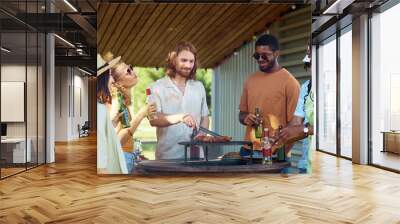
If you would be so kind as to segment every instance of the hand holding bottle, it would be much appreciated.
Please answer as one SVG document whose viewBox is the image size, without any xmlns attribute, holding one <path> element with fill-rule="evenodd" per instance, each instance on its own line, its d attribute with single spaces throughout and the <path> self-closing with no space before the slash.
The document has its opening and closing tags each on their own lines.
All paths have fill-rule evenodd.
<svg viewBox="0 0 400 224">
<path fill-rule="evenodd" d="M 149 119 L 153 118 L 154 119 L 153 117 L 155 116 L 157 109 L 156 111 L 156 107 L 155 103 L 151 103 L 151 104 L 144 105 L 139 111 L 138 114 L 143 117 L 149 117 Z"/>
<path fill-rule="evenodd" d="M 257 119 L 255 115 L 251 113 L 248 113 L 245 118 L 244 121 L 244 122 L 247 126 L 251 126 L 252 128 L 256 123 L 257 125 Z"/>
<path fill-rule="evenodd" d="M 279 127 L 277 131 L 276 130 L 274 134 L 271 138 L 271 143 L 273 147 L 273 152 L 277 151 L 277 149 L 281 148 L 284 144 L 285 143 L 278 140 L 280 140 L 279 136 L 282 131 L 283 127 L 282 125 L 279 125 Z"/>
<path fill-rule="evenodd" d="M 157 118 L 156 114 L 157 112 L 157 110 L 156 103 L 154 102 L 150 103 L 146 106 L 148 106 L 148 111 L 146 112 L 148 112 L 147 116 L 149 120 L 153 120 Z"/>
<path fill-rule="evenodd" d="M 147 104 L 150 108 L 150 109 L 147 115 L 146 115 L 150 121 L 151 120 L 157 119 L 156 113 L 157 111 L 156 105 L 154 97 L 150 88 L 147 88 L 146 91 L 147 100 Z"/>
</svg>

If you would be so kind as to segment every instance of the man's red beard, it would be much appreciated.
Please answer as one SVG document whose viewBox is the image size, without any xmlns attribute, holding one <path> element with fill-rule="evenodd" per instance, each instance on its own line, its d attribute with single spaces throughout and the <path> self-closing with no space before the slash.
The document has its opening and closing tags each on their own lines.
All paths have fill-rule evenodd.
<svg viewBox="0 0 400 224">
<path fill-rule="evenodd" d="M 179 69 L 181 70 L 177 70 L 177 73 L 181 76 L 188 78 L 190 76 L 191 70 Z"/>
</svg>

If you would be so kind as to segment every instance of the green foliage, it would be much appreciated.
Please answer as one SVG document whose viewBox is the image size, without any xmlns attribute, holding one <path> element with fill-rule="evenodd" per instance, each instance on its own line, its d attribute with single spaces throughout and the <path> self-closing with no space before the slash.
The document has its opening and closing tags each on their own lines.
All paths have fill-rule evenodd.
<svg viewBox="0 0 400 224">
<path fill-rule="evenodd" d="M 196 75 L 196 79 L 199 81 L 203 83 L 206 92 L 207 106 L 208 106 L 210 115 L 211 115 L 211 96 L 212 78 L 212 69 L 198 69 Z"/>
<path fill-rule="evenodd" d="M 132 93 L 134 101 L 134 110 L 135 112 L 140 108 L 146 103 L 146 98 L 145 91 L 148 86 L 152 83 L 161 78 L 165 75 L 164 69 L 148 68 L 136 67 L 135 69 L 137 73 L 139 80 L 136 86 L 132 89 Z M 197 80 L 202 82 L 205 88 L 207 100 L 208 107 L 211 115 L 211 93 L 212 73 L 212 69 L 198 69 L 196 76 Z"/>
<path fill-rule="evenodd" d="M 146 96 L 145 91 L 148 86 L 152 83 L 161 78 L 164 77 L 164 69 L 149 68 L 135 67 L 135 70 L 137 73 L 139 80 L 136 86 L 132 89 L 132 93 L 134 101 L 134 110 L 135 112 L 144 105 L 145 105 L 146 101 Z"/>
</svg>

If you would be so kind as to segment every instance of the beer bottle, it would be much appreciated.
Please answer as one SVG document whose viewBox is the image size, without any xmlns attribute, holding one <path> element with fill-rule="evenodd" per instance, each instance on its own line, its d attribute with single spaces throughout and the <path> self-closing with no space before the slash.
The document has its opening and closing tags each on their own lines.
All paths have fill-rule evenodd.
<svg viewBox="0 0 400 224">
<path fill-rule="evenodd" d="M 255 108 L 255 113 L 257 124 L 256 122 L 254 129 L 255 127 L 255 136 L 257 139 L 261 139 L 262 138 L 263 126 L 262 121 L 261 112 L 259 108 Z"/>
<path fill-rule="evenodd" d="M 126 128 L 130 127 L 130 123 L 129 114 L 128 108 L 126 107 L 122 93 L 118 92 L 118 96 L 119 108 L 119 113 L 123 113 L 121 117 L 120 116 L 120 120 L 122 127 L 122 128 Z"/>
<path fill-rule="evenodd" d="M 277 153 L 278 159 L 278 161 L 285 161 L 285 148 L 284 144 L 281 144 L 276 146 L 280 148 L 279 149 Z M 280 124 L 278 130 L 278 136 L 279 134 L 283 128 L 282 124 L 281 126 Z"/>
</svg>

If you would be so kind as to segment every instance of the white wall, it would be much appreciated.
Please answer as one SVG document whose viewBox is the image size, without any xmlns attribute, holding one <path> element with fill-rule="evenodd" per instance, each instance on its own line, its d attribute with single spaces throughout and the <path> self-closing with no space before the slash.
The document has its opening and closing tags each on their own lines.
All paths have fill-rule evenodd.
<svg viewBox="0 0 400 224">
<path fill-rule="evenodd" d="M 79 138 L 78 128 L 78 124 L 83 125 L 88 119 L 88 78 L 83 76 L 84 74 L 72 67 L 56 67 L 55 72 L 55 84 L 56 88 L 55 95 L 55 141 L 67 141 Z"/>
<path fill-rule="evenodd" d="M 26 74 L 25 68 L 26 70 L 25 65 L 12 64 L 8 64 L 10 65 L 2 65 L 1 68 L 1 80 L 4 81 L 18 81 L 25 82 L 25 72 Z M 7 123 L 7 137 L 25 137 L 25 123 L 21 122 L 10 122 L 12 123 Z M 1 110 L 7 110 L 7 108 L 1 108 Z"/>
<path fill-rule="evenodd" d="M 73 136 L 78 136 L 78 131 L 77 126 L 78 124 L 83 125 L 85 121 L 88 121 L 88 78 L 86 77 L 80 76 L 83 74 L 78 71 L 80 75 L 76 75 L 77 70 L 75 70 L 74 81 L 73 86 L 74 84 L 74 90 L 73 94 L 74 102 L 73 114 L 72 127 L 73 127 L 72 132 Z"/>
<path fill-rule="evenodd" d="M 68 109 L 68 102 L 69 98 L 68 93 L 69 78 L 67 74 L 68 74 L 68 67 L 56 67 L 55 70 L 55 114 L 54 112 L 55 118 L 55 141 L 66 141 L 68 138 L 68 116 L 69 118 Z"/>
<path fill-rule="evenodd" d="M 36 74 L 36 67 L 32 66 L 25 67 L 25 65 L 15 64 L 6 64 L 1 66 L 1 81 L 12 82 L 26 82 L 25 78 L 26 74 L 26 68 L 28 73 L 29 74 Z M 25 137 L 25 122 L 7 122 L 7 137 Z M 35 102 L 36 107 L 36 88 L 34 89 L 29 88 L 27 93 L 27 104 L 30 104 L 30 102 Z M 32 121 L 37 119 L 36 114 L 32 114 L 28 113 L 28 122 Z M 33 84 L 31 79 L 29 80 L 30 84 L 37 85 L 35 80 Z M 7 110 L 7 108 L 0 108 L 3 110 Z M 32 126 L 33 125 L 28 125 L 28 128 Z M 29 132 L 28 133 L 28 137 L 30 137 Z M 30 92 L 31 89 L 34 92 Z M 35 129 L 36 131 L 36 126 Z"/>
<path fill-rule="evenodd" d="M 38 163 L 44 163 L 44 152 L 45 148 L 44 137 L 45 132 L 44 131 L 44 100 L 43 77 L 42 68 L 30 65 L 26 66 L 22 64 L 15 63 L 11 64 L 3 64 L 1 67 L 1 81 L 16 82 L 22 82 L 26 83 L 26 106 L 24 105 L 22 109 L 24 114 L 26 112 L 26 121 L 22 122 L 7 122 L 7 138 L 25 138 L 25 134 L 29 140 L 30 138 L 32 161 L 35 162 L 38 157 L 39 159 Z M 12 113 L 9 108 L 1 108 L 2 112 Z M 1 97 L 7 97 L 6 95 Z M 37 158 L 37 153 L 39 154 Z"/>
</svg>

